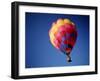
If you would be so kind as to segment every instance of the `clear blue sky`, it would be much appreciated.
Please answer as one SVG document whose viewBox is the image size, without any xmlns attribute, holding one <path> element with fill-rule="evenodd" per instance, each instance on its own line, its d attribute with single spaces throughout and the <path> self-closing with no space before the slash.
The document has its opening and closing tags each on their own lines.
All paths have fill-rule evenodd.
<svg viewBox="0 0 100 81">
<path fill-rule="evenodd" d="M 59 14 L 55 14 L 33 13 L 28 13 L 30 12 L 26 13 L 26 18 L 25 22 L 26 22 L 25 26 L 26 26 L 25 30 L 26 38 L 25 36 L 26 42 L 25 41 L 26 48 L 25 46 L 26 51 L 25 56 L 26 54 L 25 61 L 25 66 L 26 68 L 43 67 L 51 67 L 68 66 L 74 66 L 85 65 L 89 65 L 89 16 L 83 15 L 79 15 Z M 71 53 L 72 62 L 70 63 L 69 64 L 66 60 L 66 55 L 61 52 L 55 48 L 54 48 L 50 42 L 49 37 L 49 30 L 51 27 L 52 23 L 58 19 L 60 18 L 68 18 L 74 22 L 76 24 L 78 33 L 77 40 L 75 45 Z"/>
</svg>

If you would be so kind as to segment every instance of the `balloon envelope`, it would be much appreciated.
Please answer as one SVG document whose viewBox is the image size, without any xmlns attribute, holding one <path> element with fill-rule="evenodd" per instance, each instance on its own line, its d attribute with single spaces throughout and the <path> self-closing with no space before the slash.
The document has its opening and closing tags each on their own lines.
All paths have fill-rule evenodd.
<svg viewBox="0 0 100 81">
<path fill-rule="evenodd" d="M 58 49 L 62 52 L 65 53 L 70 54 L 70 52 L 71 52 L 73 47 L 75 44 L 77 37 L 77 32 L 76 27 L 74 23 L 68 19 L 59 19 L 55 22 L 53 22 L 52 26 L 49 32 L 50 40 L 53 46 Z"/>
</svg>

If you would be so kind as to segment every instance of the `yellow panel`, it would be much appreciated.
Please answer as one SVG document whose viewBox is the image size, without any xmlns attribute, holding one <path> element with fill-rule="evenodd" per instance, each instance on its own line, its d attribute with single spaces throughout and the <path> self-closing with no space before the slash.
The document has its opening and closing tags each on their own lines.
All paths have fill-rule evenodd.
<svg viewBox="0 0 100 81">
<path fill-rule="evenodd" d="M 63 25 L 64 25 L 64 23 L 63 19 L 58 19 L 57 22 L 57 27 L 59 27 Z"/>
<path fill-rule="evenodd" d="M 71 24 L 71 21 L 68 19 L 64 19 L 64 23 L 67 23 Z"/>
</svg>

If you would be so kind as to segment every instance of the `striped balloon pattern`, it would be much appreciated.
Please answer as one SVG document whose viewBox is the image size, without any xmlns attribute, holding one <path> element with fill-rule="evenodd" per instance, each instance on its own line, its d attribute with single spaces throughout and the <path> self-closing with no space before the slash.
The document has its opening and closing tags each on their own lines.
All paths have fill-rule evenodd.
<svg viewBox="0 0 100 81">
<path fill-rule="evenodd" d="M 51 44 L 56 48 L 62 52 L 68 55 L 69 54 L 71 53 L 72 49 L 76 42 L 77 37 L 77 33 L 76 26 L 71 20 L 67 19 L 59 19 L 55 22 L 53 22 L 51 29 L 49 31 L 49 35 Z"/>
</svg>

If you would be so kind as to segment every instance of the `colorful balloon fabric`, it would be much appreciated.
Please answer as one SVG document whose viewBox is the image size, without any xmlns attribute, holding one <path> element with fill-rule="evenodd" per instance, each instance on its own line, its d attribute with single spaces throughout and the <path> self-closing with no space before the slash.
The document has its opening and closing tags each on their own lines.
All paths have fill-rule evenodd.
<svg viewBox="0 0 100 81">
<path fill-rule="evenodd" d="M 71 52 L 73 47 L 75 44 L 77 37 L 77 33 L 76 26 L 71 20 L 67 19 L 59 19 L 55 22 L 53 22 L 52 26 L 49 32 L 50 40 L 53 46 L 61 51 L 67 55 L 70 60 L 71 60 L 69 54 L 70 56 L 70 52 Z"/>
</svg>

